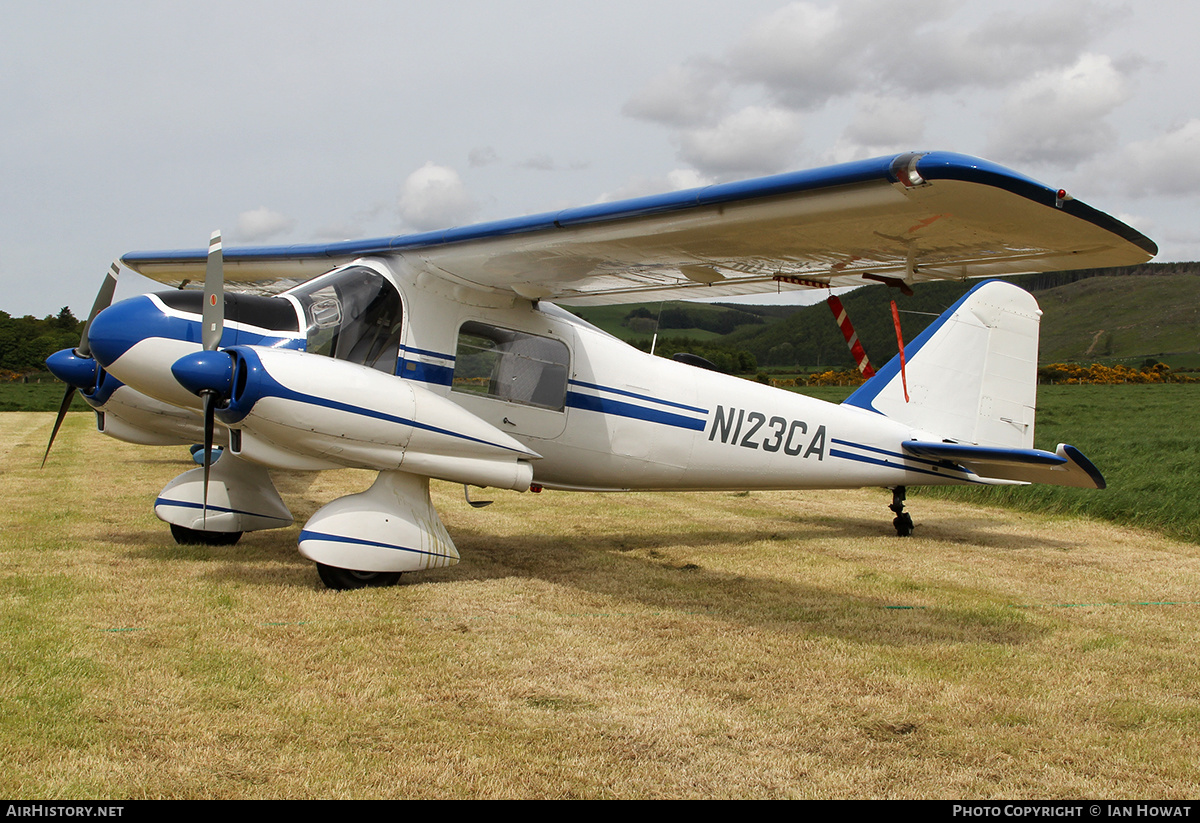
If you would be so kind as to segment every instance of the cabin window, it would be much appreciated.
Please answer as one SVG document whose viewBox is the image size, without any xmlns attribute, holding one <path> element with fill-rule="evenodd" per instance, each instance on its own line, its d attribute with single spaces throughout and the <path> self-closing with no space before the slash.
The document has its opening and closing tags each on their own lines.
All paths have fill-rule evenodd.
<svg viewBox="0 0 1200 823">
<path fill-rule="evenodd" d="M 568 347 L 560 340 L 497 327 L 477 322 L 467 322 L 461 327 L 458 338 L 452 390 L 553 410 L 562 410 L 565 403 L 569 357 Z"/>
<path fill-rule="evenodd" d="M 304 309 L 307 325 L 306 351 L 364 365 L 391 374 L 395 374 L 402 323 L 402 307 L 400 295 L 392 284 L 378 272 L 366 267 L 358 266 L 331 273 L 291 290 L 286 293 L 298 299 Z"/>
</svg>

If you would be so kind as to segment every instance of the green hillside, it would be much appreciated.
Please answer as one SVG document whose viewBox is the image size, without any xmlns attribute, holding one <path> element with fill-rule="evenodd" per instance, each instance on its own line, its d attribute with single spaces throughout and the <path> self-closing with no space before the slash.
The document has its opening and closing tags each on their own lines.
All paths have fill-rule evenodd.
<svg viewBox="0 0 1200 823">
<path fill-rule="evenodd" d="M 1200 274 L 1192 272 L 1128 277 L 1096 277 L 1036 293 L 1044 314 L 1041 329 L 1041 362 L 1076 362 L 1157 359 L 1178 367 L 1200 367 Z"/>
<path fill-rule="evenodd" d="M 624 340 L 634 343 L 650 341 L 657 329 L 661 336 L 690 338 L 696 340 L 709 340 L 718 339 L 744 326 L 761 326 L 765 322 L 763 314 L 774 317 L 794 311 L 796 307 L 780 307 L 734 306 L 717 304 L 672 301 L 665 302 L 572 308 L 575 314 L 607 332 Z"/>
<path fill-rule="evenodd" d="M 1175 368 L 1200 368 L 1200 263 L 1166 263 L 1112 269 L 1059 272 L 1021 276 L 1011 280 L 1034 293 L 1044 311 L 1041 327 L 1041 362 L 1095 362 L 1139 364 L 1146 359 L 1162 360 Z M 689 304 L 639 304 L 579 309 L 579 315 L 621 338 L 645 346 L 653 332 L 653 321 L 631 324 L 629 318 L 634 311 L 655 317 L 673 307 L 685 305 L 696 315 L 734 311 L 753 318 L 725 334 L 703 329 L 659 327 L 658 353 L 669 356 L 676 351 L 712 352 L 721 349 L 754 359 L 759 369 L 801 370 L 854 368 L 850 353 L 824 302 L 807 307 Z M 889 302 L 896 300 L 906 342 L 979 281 L 919 284 L 910 298 L 885 287 L 873 286 L 856 290 L 841 297 L 872 363 L 879 367 L 898 352 Z"/>
</svg>

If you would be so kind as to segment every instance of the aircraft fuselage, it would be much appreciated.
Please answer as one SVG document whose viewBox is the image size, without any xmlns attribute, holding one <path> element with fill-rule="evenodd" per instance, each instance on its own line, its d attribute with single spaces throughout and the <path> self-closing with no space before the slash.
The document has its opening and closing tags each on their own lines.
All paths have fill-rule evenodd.
<svg viewBox="0 0 1200 823">
<path fill-rule="evenodd" d="M 398 326 L 392 377 L 379 364 L 303 360 L 319 387 L 298 392 L 267 421 L 239 414 L 237 401 L 219 415 L 233 435 L 234 453 L 272 468 L 317 469 L 348 465 L 379 470 L 409 470 L 444 479 L 518 488 L 526 482 L 520 473 L 487 483 L 493 474 L 448 469 L 448 459 L 421 462 L 410 442 L 413 421 L 421 402 L 386 397 L 409 385 L 430 409 L 433 395 L 446 399 L 486 425 L 438 426 L 446 411 L 415 421 L 421 432 L 441 428 L 454 445 L 428 447 L 441 453 L 470 441 L 483 441 L 532 467 L 532 483 L 551 488 L 590 490 L 627 489 L 781 489 L 972 482 L 968 474 L 937 460 L 917 460 L 901 452 L 901 441 L 930 435 L 858 407 L 831 404 L 803 395 L 643 353 L 552 305 L 447 287 L 443 282 L 410 277 L 377 259 L 346 267 L 373 272 L 396 288 L 402 309 L 382 325 Z M 198 400 L 173 378 L 170 367 L 185 354 L 199 349 L 199 318 L 171 296 L 134 298 L 104 311 L 93 326 L 92 345 L 109 373 L 124 385 L 99 404 L 119 437 L 116 420 L 137 420 L 142 442 L 196 442 L 196 425 L 164 410 L 198 409 Z M 322 337 L 303 308 L 317 301 L 286 296 L 298 318 L 292 325 L 277 320 L 270 329 L 231 319 L 226 326 L 224 347 L 250 346 L 273 373 L 291 355 L 273 351 L 312 348 Z M 325 427 L 310 425 L 312 418 L 339 415 Z M 340 346 L 352 335 L 343 316 Z M 525 447 L 525 454 L 504 440 L 504 435 Z"/>
</svg>

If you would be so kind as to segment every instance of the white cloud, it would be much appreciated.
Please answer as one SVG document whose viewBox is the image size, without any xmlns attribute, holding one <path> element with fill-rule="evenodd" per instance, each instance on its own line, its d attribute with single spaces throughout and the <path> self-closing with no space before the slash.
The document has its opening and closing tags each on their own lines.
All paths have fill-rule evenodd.
<svg viewBox="0 0 1200 823">
<path fill-rule="evenodd" d="M 1006 9 L 981 21 L 955 22 L 954 15 L 964 4 L 950 0 L 846 0 L 835 5 L 800 2 L 790 4 L 758 20 L 727 53 L 728 70 L 742 83 L 760 84 L 774 102 L 799 109 L 815 109 L 831 99 L 855 93 L 877 93 L 891 90 L 918 95 L 971 88 L 1000 88 L 1039 72 L 1071 65 L 1096 37 L 1116 20 L 1120 13 L 1086 0 L 1069 0 L 1031 11 Z"/>
<path fill-rule="evenodd" d="M 709 185 L 714 181 L 693 169 L 676 169 L 668 173 L 666 178 L 669 190 L 674 191 L 684 190 Z"/>
<path fill-rule="evenodd" d="M 235 233 L 236 239 L 249 242 L 262 242 L 290 232 L 295 226 L 295 220 L 263 206 L 257 209 L 243 212 L 238 215 Z"/>
<path fill-rule="evenodd" d="M 673 67 L 655 78 L 625 104 L 622 110 L 627 116 L 675 127 L 695 126 L 711 122 L 726 108 L 729 84 L 723 76 L 723 67 L 711 61 L 691 60 Z"/>
<path fill-rule="evenodd" d="M 663 176 L 634 178 L 619 188 L 602 194 L 595 202 L 601 203 L 696 188 L 712 184 L 713 180 L 690 168 L 674 169 Z"/>
<path fill-rule="evenodd" d="M 1119 12 L 1086 0 L 1069 0 L 1022 13 L 1009 9 L 968 26 L 941 23 L 939 14 L 917 17 L 910 14 L 893 29 L 894 35 L 877 44 L 877 81 L 917 94 L 978 88 L 1002 88 L 1041 72 L 1072 65 L 1100 33 L 1116 22 Z"/>
<path fill-rule="evenodd" d="M 1104 120 L 1108 115 L 1132 95 L 1132 85 L 1106 55 L 1084 54 L 1068 68 L 1040 72 L 1013 90 L 998 113 L 998 123 L 989 140 L 989 151 L 995 156 L 1027 162 L 1047 162 L 1073 167 L 1096 153 L 1112 146 L 1116 138 L 1115 129 Z"/>
<path fill-rule="evenodd" d="M 457 172 L 453 169 L 429 161 L 409 175 L 402 186 L 398 204 L 400 216 L 405 223 L 420 231 L 437 229 L 465 223 L 477 212 L 478 206 L 468 192 Z"/>
<path fill-rule="evenodd" d="M 1131 95 L 1130 75 L 1141 63 L 1086 52 L 1126 12 L 1091 0 L 1066 0 L 1043 7 L 1022 6 L 979 17 L 979 7 L 956 0 L 845 0 L 834 2 L 792 2 L 753 21 L 722 55 L 689 58 L 665 70 L 625 103 L 624 114 L 670 127 L 681 158 L 709 174 L 723 175 L 779 169 L 796 156 L 800 116 L 826 118 L 856 99 L 865 101 L 825 157 L 848 159 L 912 147 L 925 133 L 925 114 L 934 100 L 944 106 L 952 93 L 963 110 L 987 109 L 986 96 L 1014 88 L 992 140 L 993 150 L 1013 159 L 1076 163 L 1112 142 L 1115 134 L 1104 118 Z M 768 128 L 760 134 L 743 127 L 757 118 Z M 1074 118 L 1074 130 L 1062 124 Z"/>
<path fill-rule="evenodd" d="M 860 99 L 855 117 L 850 121 L 826 158 L 827 162 L 842 162 L 919 148 L 923 137 L 925 122 L 925 112 L 909 98 L 868 96 Z"/>
<path fill-rule="evenodd" d="M 765 174 L 785 170 L 796 160 L 802 139 L 800 116 L 782 108 L 748 106 L 724 118 L 714 126 L 690 130 L 680 135 L 680 153 L 682 158 L 704 174 L 720 178 L 749 174 Z"/>
<path fill-rule="evenodd" d="M 1131 143 L 1127 148 L 1118 171 L 1125 177 L 1128 191 L 1137 196 L 1150 194 L 1169 195 L 1195 195 L 1200 193 L 1200 118 L 1192 118 L 1182 125 L 1162 135 L 1147 140 Z"/>
<path fill-rule="evenodd" d="M 855 14 L 864 10 L 862 4 L 853 4 L 847 8 L 801 2 L 790 4 L 756 21 L 730 50 L 728 60 L 731 70 L 742 83 L 761 83 L 775 99 L 795 108 L 816 107 L 831 97 L 852 91 L 862 83 L 870 66 L 862 58 L 876 35 L 873 14 Z"/>
</svg>

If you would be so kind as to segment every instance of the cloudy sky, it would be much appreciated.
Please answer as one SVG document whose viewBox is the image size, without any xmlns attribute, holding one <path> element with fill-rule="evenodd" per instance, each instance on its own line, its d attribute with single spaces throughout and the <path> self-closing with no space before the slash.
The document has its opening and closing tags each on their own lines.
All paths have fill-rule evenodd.
<svg viewBox="0 0 1200 823">
<path fill-rule="evenodd" d="M 222 228 L 228 245 L 325 241 L 397 234 L 911 150 L 952 150 L 986 157 L 1060 188 L 1130 223 L 1159 242 L 1161 260 L 1200 260 L 1200 4 L 1183 0 L 1136 3 L 1084 0 L 992 3 L 979 0 L 685 0 L 368 2 L 364 0 L 208 3 L 0 1 L 0 195 L 0 308 L 14 315 L 55 313 L 64 304 L 85 315 L 110 260 L 129 250 L 204 246 L 212 229 Z"/>
</svg>

